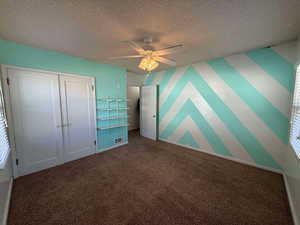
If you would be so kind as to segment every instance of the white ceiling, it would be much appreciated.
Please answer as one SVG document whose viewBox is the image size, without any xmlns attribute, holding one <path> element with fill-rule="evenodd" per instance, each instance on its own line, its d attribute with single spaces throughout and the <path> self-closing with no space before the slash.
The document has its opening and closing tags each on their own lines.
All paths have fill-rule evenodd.
<svg viewBox="0 0 300 225">
<path fill-rule="evenodd" d="M 133 40 L 140 41 L 147 36 L 151 36 L 155 39 L 153 45 L 157 49 L 180 43 L 185 45 L 184 51 L 168 56 L 177 61 L 179 66 L 206 59 L 223 56 L 250 49 L 274 44 L 296 38 L 300 28 L 300 0 L 294 0 L 148 0 L 0 0 L 0 38 L 45 49 L 49 49 L 70 55 L 124 67 L 138 73 L 143 72 L 137 67 L 139 59 L 106 60 L 112 56 L 117 56 L 135 54 L 134 50 L 130 49 L 122 40 Z M 158 69 L 159 71 L 170 67 L 161 64 Z"/>
</svg>

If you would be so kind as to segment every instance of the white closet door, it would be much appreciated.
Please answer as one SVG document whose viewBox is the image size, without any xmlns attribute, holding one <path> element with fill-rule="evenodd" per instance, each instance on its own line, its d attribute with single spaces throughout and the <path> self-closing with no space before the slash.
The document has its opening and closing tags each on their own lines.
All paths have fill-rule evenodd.
<svg viewBox="0 0 300 225">
<path fill-rule="evenodd" d="M 47 168 L 55 166 L 62 163 L 62 134 L 60 126 L 61 122 L 61 117 L 59 91 L 59 85 L 58 74 L 48 73 L 17 69 L 8 69 L 8 77 L 10 81 L 10 88 L 9 88 L 11 100 L 16 148 L 19 161 L 19 175 L 23 175 L 38 171 Z"/>
<path fill-rule="evenodd" d="M 142 136 L 155 140 L 157 139 L 157 86 L 145 86 L 141 87 L 141 91 L 140 112 L 140 132 L 141 136 Z"/>
<path fill-rule="evenodd" d="M 60 75 L 60 81 L 61 99 L 63 123 L 64 151 L 64 158 L 65 162 L 73 160 L 93 154 L 96 152 L 96 130 L 95 107 L 94 79 L 89 77 L 66 75 Z"/>
</svg>

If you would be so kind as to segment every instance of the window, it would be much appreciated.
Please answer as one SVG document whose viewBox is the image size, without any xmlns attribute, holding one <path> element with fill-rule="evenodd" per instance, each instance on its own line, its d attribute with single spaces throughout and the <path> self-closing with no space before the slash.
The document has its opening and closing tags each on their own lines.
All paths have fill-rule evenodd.
<svg viewBox="0 0 300 225">
<path fill-rule="evenodd" d="M 297 68 L 294 93 L 293 99 L 292 110 L 291 119 L 290 138 L 290 142 L 299 159 L 300 159 L 300 64 Z"/>
<path fill-rule="evenodd" d="M 4 168 L 9 154 L 9 149 L 10 151 L 9 145 L 7 133 L 7 123 L 5 111 L 3 96 L 2 90 L 0 88 L 0 169 Z M 1 88 L 1 84 L 0 82 L 0 86 Z"/>
</svg>

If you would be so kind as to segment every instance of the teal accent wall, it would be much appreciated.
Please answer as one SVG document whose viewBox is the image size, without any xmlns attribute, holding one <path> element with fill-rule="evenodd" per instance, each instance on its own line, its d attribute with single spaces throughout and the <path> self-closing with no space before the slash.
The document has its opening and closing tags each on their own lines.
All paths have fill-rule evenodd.
<svg viewBox="0 0 300 225">
<path fill-rule="evenodd" d="M 211 152 L 222 156 L 273 169 L 282 170 L 284 162 L 283 158 L 288 142 L 291 97 L 295 78 L 295 71 L 292 59 L 296 49 L 291 48 L 291 43 L 279 47 L 258 49 L 241 54 L 206 61 L 187 66 L 149 74 L 144 83 L 146 85 L 159 85 L 159 138 L 171 142 Z"/>
<path fill-rule="evenodd" d="M 126 98 L 126 92 L 127 84 L 126 70 L 123 68 L 102 64 L 81 58 L 65 55 L 54 51 L 44 50 L 3 40 L 0 40 L 0 64 L 4 64 L 23 67 L 59 72 L 69 73 L 94 77 L 96 78 L 96 98 L 106 98 L 110 97 L 117 98 Z M 127 127 L 123 127 L 102 131 L 98 131 L 98 149 L 103 149 L 111 147 L 114 145 L 114 137 L 123 137 L 124 141 L 128 141 Z"/>
<path fill-rule="evenodd" d="M 260 49 L 247 52 L 246 55 L 249 57 L 256 63 L 266 72 L 275 79 L 282 85 L 290 92 L 294 91 L 293 90 L 294 82 L 294 66 L 293 64 L 286 61 L 287 60 L 282 60 L 282 56 L 281 56 L 270 48 L 262 48 L 264 49 Z"/>
<path fill-rule="evenodd" d="M 287 143 L 288 139 L 288 129 L 289 125 L 288 118 L 281 113 L 277 108 L 273 106 L 271 102 L 265 97 L 254 87 L 234 69 L 234 67 L 227 63 L 225 59 L 218 59 L 207 62 L 213 69 L 226 83 L 229 87 L 233 89 L 238 96 L 264 121 L 267 126 L 269 126 L 284 143 Z M 289 78 L 293 76 L 293 73 L 289 71 L 286 71 L 286 75 L 282 76 L 285 68 L 283 67 L 283 72 L 277 72 L 282 77 L 289 77 Z M 273 65 L 279 65 L 278 61 L 282 62 L 283 60 L 274 60 Z M 290 63 L 287 68 L 292 69 L 294 68 Z M 260 55 L 261 50 L 258 50 L 257 55 Z M 256 52 L 255 50 L 251 53 Z M 292 83 L 291 81 L 288 83 Z"/>
<path fill-rule="evenodd" d="M 184 145 L 189 145 L 191 147 L 195 148 L 199 148 L 201 147 L 197 144 L 189 131 L 185 131 L 187 132 L 179 139 L 178 143 Z"/>
</svg>

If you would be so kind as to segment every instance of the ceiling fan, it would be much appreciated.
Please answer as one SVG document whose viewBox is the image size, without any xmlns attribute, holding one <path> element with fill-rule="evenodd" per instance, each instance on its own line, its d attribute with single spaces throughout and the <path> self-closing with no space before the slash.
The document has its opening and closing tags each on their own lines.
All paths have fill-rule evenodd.
<svg viewBox="0 0 300 225">
<path fill-rule="evenodd" d="M 181 49 L 182 49 L 183 45 L 181 44 L 172 46 L 158 50 L 153 50 L 155 49 L 149 45 L 152 43 L 152 39 L 153 38 L 149 37 L 144 39 L 144 43 L 146 44 L 146 48 L 143 48 L 135 42 L 133 41 L 123 41 L 126 43 L 139 53 L 138 55 L 123 56 L 117 57 L 112 57 L 109 59 L 116 59 L 137 58 L 142 58 L 142 59 L 139 64 L 139 68 L 140 68 L 149 72 L 153 70 L 158 67 L 159 63 L 158 62 L 164 63 L 175 67 L 176 63 L 174 60 L 168 59 L 162 56 L 171 54 L 176 52 Z"/>
</svg>

